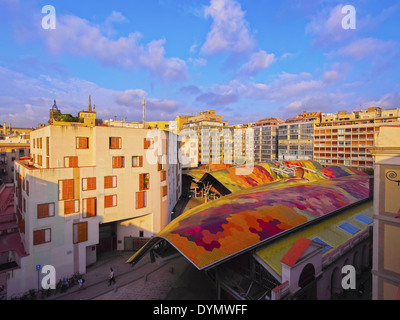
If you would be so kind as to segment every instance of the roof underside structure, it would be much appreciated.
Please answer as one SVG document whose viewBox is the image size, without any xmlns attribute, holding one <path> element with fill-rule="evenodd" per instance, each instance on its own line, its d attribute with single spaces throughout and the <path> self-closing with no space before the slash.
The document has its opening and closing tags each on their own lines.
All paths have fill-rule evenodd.
<svg viewBox="0 0 400 320">
<path fill-rule="evenodd" d="M 341 177 L 327 178 L 314 181 L 305 180 L 280 180 L 239 191 L 204 204 L 189 210 L 174 220 L 126 262 L 135 263 L 160 240 L 166 240 L 200 270 L 209 268 L 248 250 L 253 249 L 273 240 L 280 236 L 299 229 L 339 211 L 342 211 L 370 198 L 369 184 L 369 177 L 364 174 L 357 175 L 353 172 L 344 171 Z"/>
</svg>

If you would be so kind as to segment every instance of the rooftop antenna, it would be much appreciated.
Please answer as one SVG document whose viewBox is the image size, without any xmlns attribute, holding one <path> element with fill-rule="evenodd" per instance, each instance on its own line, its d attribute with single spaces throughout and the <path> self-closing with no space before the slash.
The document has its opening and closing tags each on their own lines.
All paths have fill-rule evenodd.
<svg viewBox="0 0 400 320">
<path fill-rule="evenodd" d="M 145 125 L 145 120 L 146 104 L 146 100 L 144 96 L 142 101 L 143 113 L 143 128 L 147 127 Z"/>
</svg>

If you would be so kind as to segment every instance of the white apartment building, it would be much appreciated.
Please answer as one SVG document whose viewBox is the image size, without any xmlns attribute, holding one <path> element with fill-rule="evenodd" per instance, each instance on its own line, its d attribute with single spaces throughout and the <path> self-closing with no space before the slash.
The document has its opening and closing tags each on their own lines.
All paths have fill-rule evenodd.
<svg viewBox="0 0 400 320">
<path fill-rule="evenodd" d="M 98 253 L 110 250 L 132 250 L 165 227 L 170 221 L 170 215 L 181 193 L 181 167 L 178 156 L 180 148 L 175 135 L 166 131 L 103 126 L 87 127 L 50 125 L 31 132 L 31 161 L 15 161 L 15 205 L 21 237 L 27 256 L 20 259 L 20 267 L 9 272 L 7 284 L 8 296 L 38 288 L 38 273 L 36 266 L 53 265 L 56 271 L 56 281 L 76 273 L 84 274 L 87 267 L 95 262 Z"/>
</svg>

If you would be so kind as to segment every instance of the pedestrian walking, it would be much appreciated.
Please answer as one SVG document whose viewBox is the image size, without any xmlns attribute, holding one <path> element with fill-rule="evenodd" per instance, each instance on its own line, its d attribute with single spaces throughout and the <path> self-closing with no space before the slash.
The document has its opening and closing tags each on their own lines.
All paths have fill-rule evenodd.
<svg viewBox="0 0 400 320">
<path fill-rule="evenodd" d="M 110 267 L 109 280 L 109 284 L 110 286 L 113 282 L 115 284 L 116 282 L 113 269 L 111 268 Z"/>
<path fill-rule="evenodd" d="M 86 281 L 81 277 L 78 281 L 79 287 L 79 291 L 83 289 L 85 289 L 84 282 Z"/>
</svg>

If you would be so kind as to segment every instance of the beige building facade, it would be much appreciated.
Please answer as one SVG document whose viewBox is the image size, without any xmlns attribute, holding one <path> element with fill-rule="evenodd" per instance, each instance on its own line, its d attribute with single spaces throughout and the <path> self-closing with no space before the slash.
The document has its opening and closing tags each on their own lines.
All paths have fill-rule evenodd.
<svg viewBox="0 0 400 320">
<path fill-rule="evenodd" d="M 400 300 L 400 253 L 399 249 L 400 237 L 400 203 L 399 199 L 400 185 L 400 126 L 391 126 L 387 125 L 381 127 L 380 131 L 377 135 L 376 143 L 375 147 L 370 149 L 374 158 L 374 215 L 373 238 L 373 258 L 372 277 L 373 293 L 372 298 L 375 300 Z"/>
<path fill-rule="evenodd" d="M 400 108 L 394 109 L 368 108 L 367 110 L 355 111 L 348 113 L 345 111 L 341 111 L 336 114 L 323 115 L 320 123 L 316 123 L 314 133 L 314 159 L 324 165 L 336 164 L 355 167 L 361 169 L 373 169 L 373 158 L 368 149 L 374 147 L 376 138 L 381 126 L 390 123 L 395 123 L 400 124 Z"/>
<path fill-rule="evenodd" d="M 181 193 L 181 167 L 177 153 L 180 147 L 174 134 L 159 130 L 154 130 L 97 126 L 91 127 L 50 125 L 31 132 L 31 161 L 16 161 L 15 166 L 16 189 L 15 194 L 15 205 L 21 237 L 28 256 L 21 260 L 21 268 L 11 271 L 7 285 L 8 293 L 17 292 L 24 292 L 37 286 L 37 276 L 36 265 L 53 265 L 57 272 L 57 280 L 63 277 L 68 277 L 77 272 L 84 275 L 86 267 L 95 262 L 98 254 L 108 250 L 133 250 L 167 225 L 170 221 L 170 215 Z"/>
</svg>

